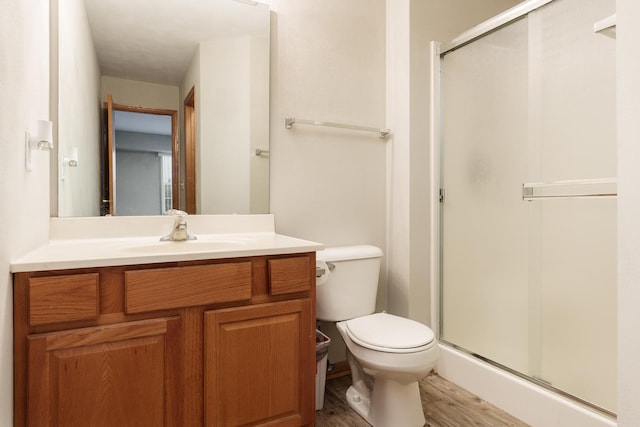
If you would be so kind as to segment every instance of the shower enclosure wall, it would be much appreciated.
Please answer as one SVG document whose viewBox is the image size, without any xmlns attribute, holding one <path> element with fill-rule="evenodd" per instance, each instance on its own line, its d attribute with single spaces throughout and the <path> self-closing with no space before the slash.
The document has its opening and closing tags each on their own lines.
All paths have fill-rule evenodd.
<svg viewBox="0 0 640 427">
<path fill-rule="evenodd" d="M 441 46 L 440 126 L 441 146 L 441 284 L 440 328 L 441 340 L 546 386 L 612 414 L 616 411 L 616 232 L 615 38 L 594 31 L 594 24 L 615 14 L 615 0 L 557 0 L 553 1 L 530 1 L 536 8 L 491 31 Z"/>
</svg>

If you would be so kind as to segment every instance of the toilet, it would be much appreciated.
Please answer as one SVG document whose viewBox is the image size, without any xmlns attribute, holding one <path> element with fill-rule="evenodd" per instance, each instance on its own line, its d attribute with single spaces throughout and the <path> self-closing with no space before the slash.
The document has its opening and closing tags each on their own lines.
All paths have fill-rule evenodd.
<svg viewBox="0 0 640 427">
<path fill-rule="evenodd" d="M 385 313 L 375 313 L 375 308 L 382 251 L 375 246 L 361 245 L 329 248 L 317 252 L 316 317 L 319 321 L 334 322 L 346 345 L 348 361 L 353 381 L 346 394 L 348 405 L 374 427 L 422 427 L 425 423 L 418 382 L 434 368 L 438 355 L 437 341 L 431 329 L 416 321 Z"/>
</svg>

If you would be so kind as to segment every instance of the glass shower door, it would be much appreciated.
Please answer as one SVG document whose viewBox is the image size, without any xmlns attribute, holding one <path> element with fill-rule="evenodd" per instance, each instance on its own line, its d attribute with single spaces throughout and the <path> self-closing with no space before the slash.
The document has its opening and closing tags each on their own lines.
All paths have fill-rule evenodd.
<svg viewBox="0 0 640 427">
<path fill-rule="evenodd" d="M 442 56 L 442 183 L 446 196 L 441 208 L 442 246 L 441 339 L 521 374 L 611 412 L 615 412 L 616 364 L 616 217 L 615 184 L 616 168 L 615 111 L 615 40 L 593 32 L 593 23 L 615 12 L 614 0 L 556 0 L 501 28 Z"/>
<path fill-rule="evenodd" d="M 443 246 L 442 337 L 449 342 L 518 370 L 526 370 L 528 362 L 528 317 L 527 228 L 524 223 L 527 213 L 527 204 L 522 202 L 521 187 L 527 156 L 527 20 L 521 20 L 445 56 L 443 71 L 443 184 L 447 194 L 442 207 Z"/>
</svg>

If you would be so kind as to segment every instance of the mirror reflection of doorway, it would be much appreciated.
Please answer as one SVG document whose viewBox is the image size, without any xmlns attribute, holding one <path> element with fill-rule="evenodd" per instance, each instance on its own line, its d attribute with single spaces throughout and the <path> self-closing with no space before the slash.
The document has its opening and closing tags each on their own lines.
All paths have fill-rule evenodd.
<svg viewBox="0 0 640 427">
<path fill-rule="evenodd" d="M 162 215 L 176 204 L 174 170 L 178 171 L 173 141 L 175 137 L 175 112 L 169 111 L 147 110 L 114 104 L 113 119 L 113 127 L 114 149 L 111 154 L 113 158 L 113 197 L 114 215 Z"/>
<path fill-rule="evenodd" d="M 185 162 L 185 179 L 186 183 L 185 194 L 185 209 L 188 214 L 196 214 L 196 122 L 195 99 L 195 87 L 192 87 L 184 101 L 184 110 L 185 144 L 184 148 Z"/>
</svg>

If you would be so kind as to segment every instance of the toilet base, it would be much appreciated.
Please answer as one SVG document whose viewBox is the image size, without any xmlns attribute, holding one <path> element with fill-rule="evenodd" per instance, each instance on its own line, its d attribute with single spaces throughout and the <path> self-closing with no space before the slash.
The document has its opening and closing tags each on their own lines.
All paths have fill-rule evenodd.
<svg viewBox="0 0 640 427">
<path fill-rule="evenodd" d="M 414 382 L 407 384 L 401 384 L 395 381 L 377 378 L 370 397 L 365 395 L 352 386 L 347 391 L 346 396 L 349 406 L 374 427 L 423 427 L 426 422 L 422 407 L 418 382 Z"/>
<path fill-rule="evenodd" d="M 370 399 L 358 392 L 354 386 L 350 386 L 347 391 L 346 394 L 347 401 L 350 407 L 371 424 L 367 418 L 370 408 Z"/>
</svg>

